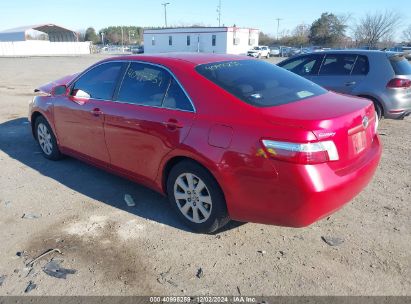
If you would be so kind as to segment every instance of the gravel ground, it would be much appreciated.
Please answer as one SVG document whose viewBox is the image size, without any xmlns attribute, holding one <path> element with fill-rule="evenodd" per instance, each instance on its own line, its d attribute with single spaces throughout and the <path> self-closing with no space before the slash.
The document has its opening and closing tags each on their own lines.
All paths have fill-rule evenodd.
<svg viewBox="0 0 411 304">
<path fill-rule="evenodd" d="M 411 118 L 400 121 L 383 121 L 379 131 L 385 148 L 382 161 L 374 179 L 362 193 L 339 212 L 307 228 L 295 229 L 261 225 L 233 223 L 217 235 L 195 235 L 181 226 L 164 198 L 148 189 L 70 158 L 55 163 L 44 159 L 30 133 L 26 118 L 28 102 L 34 87 L 64 75 L 79 71 L 103 57 L 79 57 L 0 58 L 0 295 L 22 295 L 30 281 L 37 286 L 26 294 L 33 295 L 219 295 L 367 295 L 411 295 L 411 219 Z M 59 279 L 46 274 L 42 269 L 52 259 L 65 268 L 77 270 L 65 279 Z M 57 247 L 63 254 L 52 253 L 34 263 L 33 268 L 24 265 L 45 251 Z M 321 237 L 338 238 L 342 243 L 337 246 L 329 246 Z M 130 194 L 136 202 L 136 207 L 128 207 L 124 201 L 124 194 Z"/>
</svg>

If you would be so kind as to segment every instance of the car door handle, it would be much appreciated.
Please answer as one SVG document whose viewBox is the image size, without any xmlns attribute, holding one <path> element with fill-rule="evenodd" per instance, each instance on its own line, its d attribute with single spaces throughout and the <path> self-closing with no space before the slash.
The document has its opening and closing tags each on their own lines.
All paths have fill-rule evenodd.
<svg viewBox="0 0 411 304">
<path fill-rule="evenodd" d="M 347 86 L 351 86 L 356 85 L 356 82 L 354 81 L 350 81 L 352 82 L 346 82 L 345 85 Z"/>
<path fill-rule="evenodd" d="M 163 124 L 166 128 L 170 130 L 174 130 L 183 128 L 183 125 L 176 120 L 175 119 L 171 119 L 165 122 L 163 122 Z"/>
<path fill-rule="evenodd" d="M 104 114 L 99 108 L 94 108 L 94 109 L 89 112 L 92 114 L 92 115 L 97 117 Z"/>
</svg>

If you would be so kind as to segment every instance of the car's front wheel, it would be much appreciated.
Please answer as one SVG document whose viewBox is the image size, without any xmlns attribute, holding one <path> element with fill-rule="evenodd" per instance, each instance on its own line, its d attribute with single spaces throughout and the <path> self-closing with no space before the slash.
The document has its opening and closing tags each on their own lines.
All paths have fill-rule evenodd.
<svg viewBox="0 0 411 304">
<path fill-rule="evenodd" d="M 37 141 L 42 151 L 43 156 L 51 160 L 58 160 L 62 158 L 62 155 L 59 150 L 55 136 L 49 124 L 44 117 L 40 116 L 35 120 L 35 133 Z"/>
<path fill-rule="evenodd" d="M 183 161 L 173 167 L 168 177 L 167 184 L 167 190 L 169 199 L 171 204 L 177 213 L 179 217 L 188 227 L 197 232 L 204 233 L 213 233 L 228 223 L 229 219 L 224 196 L 218 184 L 210 173 L 206 169 L 192 161 Z"/>
</svg>

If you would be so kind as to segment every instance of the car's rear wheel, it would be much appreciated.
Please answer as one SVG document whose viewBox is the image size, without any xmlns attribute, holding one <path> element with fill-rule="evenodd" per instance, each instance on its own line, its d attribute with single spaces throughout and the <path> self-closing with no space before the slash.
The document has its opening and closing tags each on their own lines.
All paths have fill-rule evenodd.
<svg viewBox="0 0 411 304">
<path fill-rule="evenodd" d="M 62 155 L 59 150 L 55 136 L 49 124 L 44 117 L 40 116 L 35 120 L 35 133 L 37 141 L 41 149 L 43 156 L 51 160 L 58 160 L 62 158 Z"/>
<path fill-rule="evenodd" d="M 213 233 L 228 223 L 229 219 L 224 196 L 218 184 L 210 173 L 206 169 L 192 161 L 182 161 L 172 168 L 167 180 L 167 190 L 169 199 L 171 204 L 177 213 L 179 217 L 188 227 L 197 232 L 204 233 Z"/>
<path fill-rule="evenodd" d="M 383 113 L 381 105 L 379 105 L 379 103 L 375 101 L 373 101 L 375 109 L 376 112 L 379 120 L 383 119 L 382 118 L 382 113 Z"/>
</svg>

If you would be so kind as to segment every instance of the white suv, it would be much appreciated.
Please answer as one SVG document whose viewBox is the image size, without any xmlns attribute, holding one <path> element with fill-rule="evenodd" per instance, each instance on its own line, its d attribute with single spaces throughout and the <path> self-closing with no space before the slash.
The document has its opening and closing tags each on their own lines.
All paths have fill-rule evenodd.
<svg viewBox="0 0 411 304">
<path fill-rule="evenodd" d="M 270 56 L 270 50 L 268 46 L 257 46 L 247 52 L 247 55 L 256 58 L 260 58 L 264 57 L 269 58 Z"/>
</svg>

